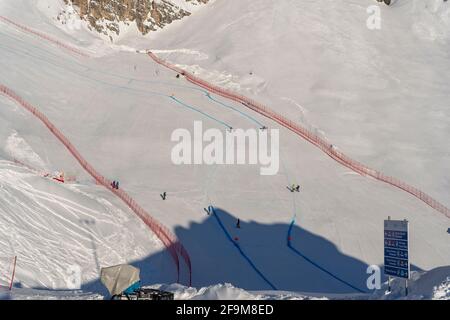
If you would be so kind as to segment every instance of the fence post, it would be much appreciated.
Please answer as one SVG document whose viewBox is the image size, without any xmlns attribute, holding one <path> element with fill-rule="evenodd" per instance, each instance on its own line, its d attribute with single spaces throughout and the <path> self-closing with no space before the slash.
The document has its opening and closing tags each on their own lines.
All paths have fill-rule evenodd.
<svg viewBox="0 0 450 320">
<path fill-rule="evenodd" d="M 9 286 L 9 289 L 11 292 L 13 284 L 15 275 L 16 265 L 17 260 L 17 256 L 14 256 L 13 265 L 12 275 L 11 278 Z"/>
</svg>

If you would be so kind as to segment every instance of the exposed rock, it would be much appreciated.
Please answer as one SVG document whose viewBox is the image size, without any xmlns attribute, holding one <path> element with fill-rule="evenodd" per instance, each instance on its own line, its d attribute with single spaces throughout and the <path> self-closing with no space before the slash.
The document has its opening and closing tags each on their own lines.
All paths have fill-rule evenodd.
<svg viewBox="0 0 450 320">
<path fill-rule="evenodd" d="M 73 6 L 75 10 L 82 19 L 88 21 L 90 26 L 100 33 L 111 36 L 111 33 L 119 36 L 120 30 L 119 23 L 124 22 L 125 24 L 136 23 L 137 28 L 142 34 L 146 34 L 151 31 L 154 31 L 186 16 L 189 16 L 191 13 L 174 4 L 175 0 L 64 0 L 68 6 Z M 198 5 L 207 3 L 210 0 L 178 0 L 178 3 L 185 2 L 191 5 Z"/>
</svg>

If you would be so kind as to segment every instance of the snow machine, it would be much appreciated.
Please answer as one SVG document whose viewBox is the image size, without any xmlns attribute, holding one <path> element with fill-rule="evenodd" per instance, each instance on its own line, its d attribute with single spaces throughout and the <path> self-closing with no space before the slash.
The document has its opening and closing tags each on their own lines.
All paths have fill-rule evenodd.
<svg viewBox="0 0 450 320">
<path fill-rule="evenodd" d="M 173 293 L 163 291 L 155 289 L 141 287 L 140 278 L 140 270 L 137 268 L 130 265 L 122 264 L 101 269 L 101 274 L 100 279 L 111 295 L 111 300 L 173 300 L 174 296 Z"/>
</svg>

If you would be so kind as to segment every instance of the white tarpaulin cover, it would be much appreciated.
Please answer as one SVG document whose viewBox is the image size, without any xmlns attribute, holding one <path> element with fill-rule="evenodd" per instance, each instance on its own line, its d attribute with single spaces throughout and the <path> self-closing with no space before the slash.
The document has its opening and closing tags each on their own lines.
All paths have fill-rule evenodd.
<svg viewBox="0 0 450 320">
<path fill-rule="evenodd" d="M 128 288 L 135 283 L 140 280 L 140 270 L 130 265 L 121 264 L 123 265 L 112 266 L 101 269 L 101 281 L 109 291 L 111 295 L 116 295 L 120 294 Z"/>
</svg>

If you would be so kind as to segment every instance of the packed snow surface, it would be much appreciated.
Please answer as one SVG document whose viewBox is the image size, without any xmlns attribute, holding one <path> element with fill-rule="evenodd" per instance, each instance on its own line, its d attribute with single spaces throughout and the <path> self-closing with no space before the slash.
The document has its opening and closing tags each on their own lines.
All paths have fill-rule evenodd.
<svg viewBox="0 0 450 320">
<path fill-rule="evenodd" d="M 412 269 L 421 275 L 428 270 L 441 270 L 412 280 L 411 293 L 418 298 L 449 299 L 450 220 L 405 192 L 349 171 L 301 138 L 243 106 L 206 93 L 135 50 L 152 49 L 155 53 L 210 81 L 254 98 L 327 138 L 341 150 L 366 164 L 418 187 L 450 207 L 450 110 L 449 1 L 398 0 L 392 7 L 380 6 L 381 30 L 370 30 L 366 27 L 367 7 L 379 4 L 372 0 L 319 1 L 217 0 L 183 20 L 144 38 L 128 32 L 113 46 L 82 26 L 75 28 L 61 27 L 54 18 L 63 4 L 61 0 L 1 0 L 0 15 L 44 33 L 88 52 L 93 58 L 81 57 L 0 21 L 0 81 L 43 111 L 100 173 L 117 181 L 153 216 L 174 232 L 187 249 L 192 261 L 193 288 L 176 285 L 162 285 L 176 292 L 176 298 L 338 298 L 366 295 L 376 298 L 400 298 L 401 282 L 391 296 L 379 291 L 371 292 L 366 288 L 367 265 L 383 265 L 383 218 L 409 219 Z M 95 184 L 59 142 L 33 116 L 11 101 L 0 95 L 0 257 L 18 257 L 14 291 L 1 295 L 6 298 L 58 298 L 51 289 L 70 289 L 73 270 L 81 270 L 81 291 L 63 292 L 59 298 L 101 298 L 107 295 L 98 280 L 100 267 L 129 262 L 141 268 L 142 283 L 150 285 L 176 283 L 176 271 L 169 254 L 147 227 L 111 193 Z M 280 172 L 273 176 L 261 176 L 257 165 L 226 166 L 176 166 L 171 162 L 172 132 L 179 128 L 193 129 L 194 121 L 203 121 L 203 128 L 260 128 L 259 123 L 280 130 Z M 41 173 L 62 171 L 76 179 L 63 185 Z M 285 187 L 294 183 L 301 185 L 301 193 L 291 193 Z M 213 204 L 216 215 L 207 215 L 204 209 Z M 8 285 L 8 275 L 0 275 L 0 285 Z M 293 249 L 286 245 L 289 229 Z M 168 198 L 164 202 L 159 195 L 166 190 Z M 238 217 L 242 228 L 235 228 Z"/>
</svg>

